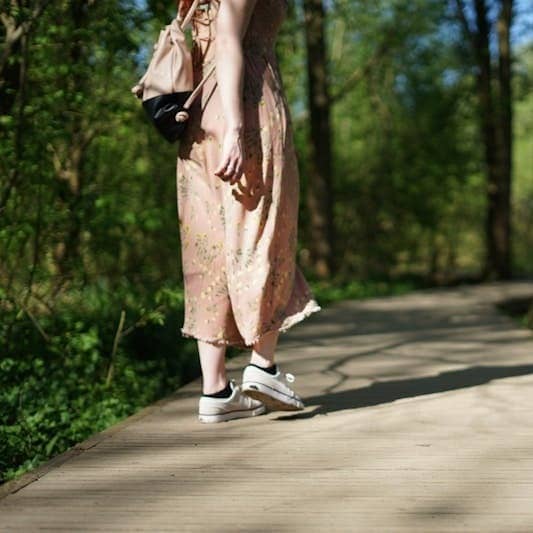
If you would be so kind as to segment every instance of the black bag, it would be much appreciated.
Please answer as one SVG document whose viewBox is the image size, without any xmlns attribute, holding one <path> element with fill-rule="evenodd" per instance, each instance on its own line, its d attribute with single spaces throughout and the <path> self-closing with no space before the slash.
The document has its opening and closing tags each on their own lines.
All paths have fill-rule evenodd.
<svg viewBox="0 0 533 533">
<path fill-rule="evenodd" d="M 201 88 L 215 69 L 214 64 L 207 72 L 197 86 L 193 88 L 193 70 L 191 53 L 186 42 L 184 30 L 190 22 L 200 0 L 194 0 L 186 16 L 180 21 L 179 14 L 161 31 L 158 39 L 153 48 L 153 54 L 145 74 L 131 90 L 142 102 L 145 112 L 161 135 L 169 142 L 176 142 L 184 133 L 189 115 L 188 110 L 200 92 Z"/>
</svg>

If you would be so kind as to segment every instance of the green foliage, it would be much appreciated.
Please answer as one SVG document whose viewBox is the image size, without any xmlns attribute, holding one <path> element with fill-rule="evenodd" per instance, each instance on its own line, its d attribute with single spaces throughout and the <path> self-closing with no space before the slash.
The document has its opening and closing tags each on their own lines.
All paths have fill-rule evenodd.
<svg viewBox="0 0 533 533">
<path fill-rule="evenodd" d="M 313 283 L 313 291 L 316 297 L 322 306 L 326 305 L 333 302 L 349 299 L 360 299 L 383 296 L 389 296 L 405 294 L 417 288 L 425 287 L 425 285 L 422 280 L 414 278 L 412 279 L 398 280 L 394 282 L 383 280 L 378 280 L 352 281 L 345 283 L 333 283 L 330 281 L 321 281 Z"/>
<path fill-rule="evenodd" d="M 70 294 L 70 301 L 58 307 L 52 315 L 41 314 L 38 329 L 29 314 L 13 309 L 2 312 L 0 334 L 2 357 L 0 364 L 0 481 L 9 479 L 36 466 L 44 460 L 61 452 L 167 394 L 197 375 L 199 369 L 195 343 L 185 341 L 179 333 L 183 310 L 183 294 L 180 288 L 164 287 L 154 293 L 152 300 L 136 295 L 135 287 L 124 287 L 122 294 L 109 292 L 102 286 Z M 126 311 L 126 324 L 113 361 L 111 355 L 121 308 Z M 113 362 L 112 380 L 108 379 L 110 366 Z"/>
<path fill-rule="evenodd" d="M 451 276 L 461 270 L 475 272 L 482 261 L 483 217 L 483 191 L 479 171 L 479 153 L 469 77 L 460 73 L 462 66 L 455 52 L 454 33 L 441 31 L 446 21 L 446 6 L 439 1 L 406 3 L 385 1 L 370 4 L 366 2 L 341 2 L 338 16 L 334 11 L 330 19 L 333 91 L 337 101 L 334 108 L 335 132 L 335 190 L 337 223 L 345 272 L 360 277 L 414 274 L 424 275 L 429 279 Z"/>
<path fill-rule="evenodd" d="M 533 248 L 531 240 L 533 233 L 533 45 L 523 47 L 518 51 L 516 68 L 517 72 L 515 87 L 516 102 L 515 107 L 515 119 L 514 172 L 513 219 L 515 234 L 513 243 L 517 269 L 519 273 L 526 275 L 530 273 L 533 262 Z"/>
</svg>

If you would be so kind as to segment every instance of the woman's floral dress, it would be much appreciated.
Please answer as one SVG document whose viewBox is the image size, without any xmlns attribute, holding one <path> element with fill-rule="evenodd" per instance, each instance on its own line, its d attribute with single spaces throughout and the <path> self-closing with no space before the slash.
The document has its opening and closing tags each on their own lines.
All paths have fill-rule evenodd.
<svg viewBox="0 0 533 533">
<path fill-rule="evenodd" d="M 265 333 L 274 330 L 284 331 L 320 308 L 296 262 L 299 191 L 299 177 L 290 116 L 274 51 L 275 39 L 287 9 L 286 0 L 258 0 L 243 41 L 245 66 L 243 95 L 244 109 L 244 140 L 245 158 L 243 175 L 239 183 L 231 185 L 213 174 L 220 162 L 223 138 L 224 118 L 215 74 L 209 78 L 192 107 L 186 135 L 180 143 L 177 161 L 177 200 L 185 299 L 185 314 L 182 335 L 217 344 L 230 344 L 245 349 Z M 220 1 L 211 0 L 207 9 L 197 9 L 193 21 L 193 54 L 195 77 L 198 82 L 215 60 L 215 21 Z"/>
</svg>

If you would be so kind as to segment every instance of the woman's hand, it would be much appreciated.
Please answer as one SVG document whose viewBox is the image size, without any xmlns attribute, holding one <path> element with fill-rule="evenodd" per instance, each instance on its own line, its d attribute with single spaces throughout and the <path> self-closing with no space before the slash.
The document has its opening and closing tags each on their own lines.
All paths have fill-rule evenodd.
<svg viewBox="0 0 533 533">
<path fill-rule="evenodd" d="M 244 151 L 243 147 L 242 132 L 242 128 L 229 128 L 225 133 L 223 143 L 221 158 L 221 162 L 214 172 L 219 177 L 223 180 L 228 182 L 232 185 L 240 180 L 243 169 Z"/>
</svg>

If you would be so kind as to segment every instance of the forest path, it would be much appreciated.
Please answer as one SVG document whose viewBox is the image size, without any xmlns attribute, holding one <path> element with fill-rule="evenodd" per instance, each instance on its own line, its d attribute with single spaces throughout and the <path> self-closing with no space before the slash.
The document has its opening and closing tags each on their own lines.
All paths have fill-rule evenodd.
<svg viewBox="0 0 533 533">
<path fill-rule="evenodd" d="M 496 310 L 494 304 L 503 299 L 533 295 L 533 282 L 516 282 L 420 291 L 404 296 L 340 302 L 329 306 L 280 336 L 278 360 L 283 371 L 295 373 L 294 388 L 303 396 L 307 409 L 297 413 L 271 412 L 262 416 L 209 425 L 197 422 L 197 404 L 202 385 L 199 379 L 179 389 L 175 394 L 71 450 L 36 472 L 32 483 L 8 486 L 12 492 L 0 501 L 0 531 L 214 531 L 218 532 L 371 531 L 533 531 L 533 334 Z M 245 353 L 229 362 L 230 376 L 238 379 L 249 354 Z"/>
</svg>

